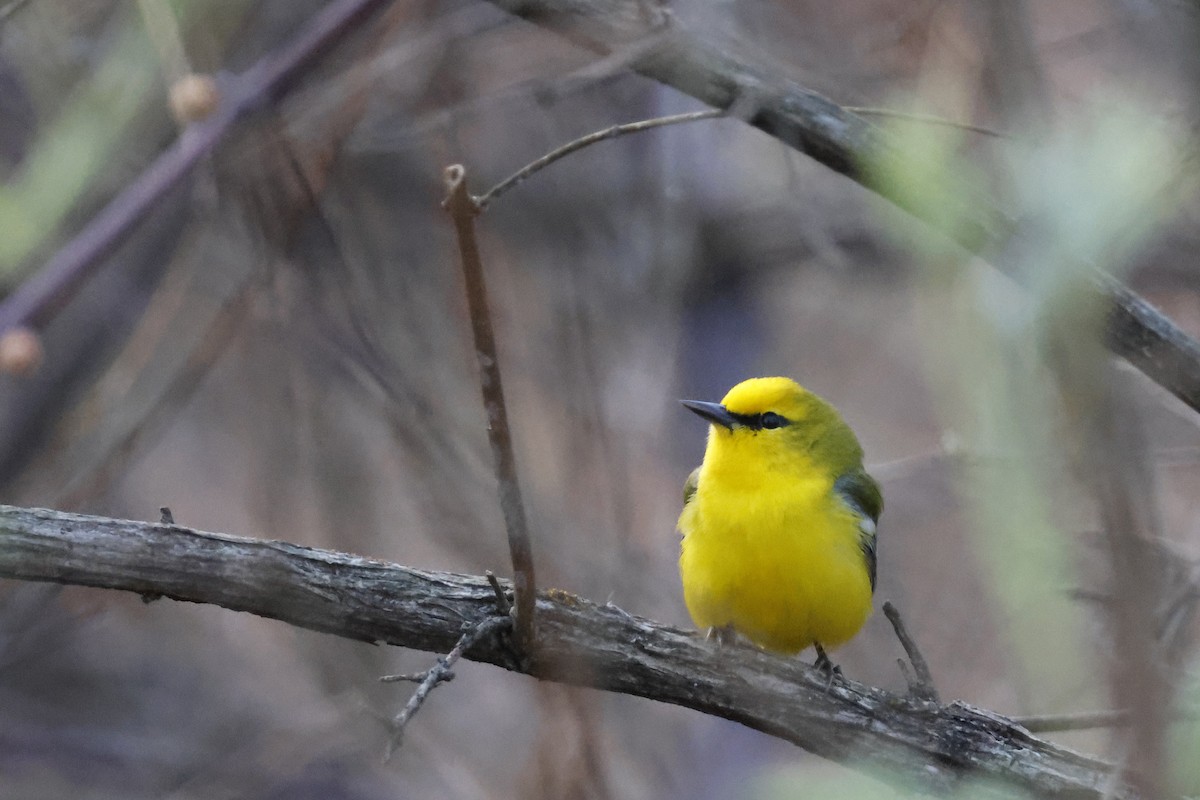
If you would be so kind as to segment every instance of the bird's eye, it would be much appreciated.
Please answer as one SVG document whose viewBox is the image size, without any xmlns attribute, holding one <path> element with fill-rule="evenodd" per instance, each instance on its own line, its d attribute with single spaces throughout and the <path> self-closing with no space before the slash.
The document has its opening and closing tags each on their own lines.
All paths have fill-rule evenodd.
<svg viewBox="0 0 1200 800">
<path fill-rule="evenodd" d="M 761 415 L 761 428 L 767 430 L 780 428 L 788 424 L 788 420 L 775 412 L 767 412 Z"/>
</svg>

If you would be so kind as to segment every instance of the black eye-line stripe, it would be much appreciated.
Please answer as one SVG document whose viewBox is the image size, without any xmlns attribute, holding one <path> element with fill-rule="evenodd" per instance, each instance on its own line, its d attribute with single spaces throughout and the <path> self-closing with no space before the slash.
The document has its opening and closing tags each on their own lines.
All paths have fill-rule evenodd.
<svg viewBox="0 0 1200 800">
<path fill-rule="evenodd" d="M 791 424 L 791 420 L 775 412 L 765 412 L 757 414 L 745 414 L 729 411 L 726 409 L 732 419 L 739 425 L 756 431 L 763 430 L 763 419 L 766 413 L 773 413 L 782 423 L 777 427 L 784 427 Z"/>
</svg>

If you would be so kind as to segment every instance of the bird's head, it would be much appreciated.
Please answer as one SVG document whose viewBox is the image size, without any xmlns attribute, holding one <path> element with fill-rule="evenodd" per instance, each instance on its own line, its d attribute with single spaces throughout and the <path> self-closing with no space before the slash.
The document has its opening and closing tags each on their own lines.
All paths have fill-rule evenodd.
<svg viewBox="0 0 1200 800">
<path fill-rule="evenodd" d="M 789 462 L 803 462 L 837 470 L 847 469 L 861 464 L 862 450 L 852 431 L 829 403 L 790 379 L 782 377 L 751 378 L 734 386 L 719 403 L 684 400 L 683 405 L 712 424 L 706 459 L 735 462 L 745 468 L 754 465 L 769 469 L 786 469 Z"/>
</svg>

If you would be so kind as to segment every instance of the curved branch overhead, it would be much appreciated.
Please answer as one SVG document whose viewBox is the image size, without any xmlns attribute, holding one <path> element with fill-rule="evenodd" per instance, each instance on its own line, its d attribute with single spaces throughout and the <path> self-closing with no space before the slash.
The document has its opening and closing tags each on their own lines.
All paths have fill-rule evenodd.
<svg viewBox="0 0 1200 800">
<path fill-rule="evenodd" d="M 1002 256 L 996 256 L 1017 224 L 985 198 L 976 197 L 967 209 L 957 200 L 952 205 L 959 210 L 951 227 L 932 210 L 944 206 L 934 202 L 913 203 L 866 169 L 891 147 L 877 127 L 826 98 L 790 80 L 768 66 L 725 49 L 694 32 L 650 0 L 488 0 L 505 11 L 552 30 L 593 51 L 607 54 L 633 48 L 639 43 L 654 43 L 630 62 L 636 72 L 717 108 L 724 108 L 773 137 L 883 197 L 1011 275 Z M 1106 346 L 1195 410 L 1200 410 L 1200 344 L 1144 299 L 1108 275 L 1095 272 L 1091 285 L 1110 305 L 1106 333 Z"/>
<path fill-rule="evenodd" d="M 652 0 L 489 0 L 506 11 L 556 31 L 578 44 L 601 53 L 630 50 L 635 71 L 718 108 L 727 109 L 761 130 L 875 192 L 938 229 L 970 251 L 988 256 L 1002 245 L 1015 223 L 982 197 L 958 213 L 952 231 L 930 211 L 937 203 L 916 206 L 863 168 L 888 147 L 875 126 L 838 105 L 763 66 L 704 40 L 655 6 Z M 381 4 L 376 0 L 342 0 L 330 3 L 326 14 L 314 21 L 311 33 L 282 55 L 266 60 L 230 93 L 238 99 L 159 158 L 43 265 L 42 269 L 0 305 L 0 331 L 42 319 L 118 245 L 158 198 L 226 135 L 238 117 L 257 100 L 279 97 L 295 74 L 330 43 Z M 1092 285 L 1110 304 L 1106 335 L 1107 346 L 1191 407 L 1200 411 L 1200 344 L 1149 303 L 1112 278 L 1096 272 Z"/>
<path fill-rule="evenodd" d="M 950 792 L 970 780 L 974 797 L 1018 793 L 1071 798 L 1132 797 L 1121 785 L 1107 795 L 1111 765 L 1039 739 L 1006 718 L 958 702 L 943 706 L 912 700 L 842 679 L 828 688 L 825 676 L 802 663 L 744 647 L 719 648 L 691 634 L 556 590 L 538 595 L 538 645 L 531 657 L 516 658 L 507 631 L 487 636 L 468 650 L 467 657 L 544 679 L 645 697 L 737 721 L 888 781 L 933 792 Z M 99 587 L 216 605 L 347 638 L 445 653 L 455 645 L 465 628 L 496 614 L 496 594 L 485 577 L 423 571 L 342 553 L 153 524 L 0 505 L 0 577 Z"/>
</svg>

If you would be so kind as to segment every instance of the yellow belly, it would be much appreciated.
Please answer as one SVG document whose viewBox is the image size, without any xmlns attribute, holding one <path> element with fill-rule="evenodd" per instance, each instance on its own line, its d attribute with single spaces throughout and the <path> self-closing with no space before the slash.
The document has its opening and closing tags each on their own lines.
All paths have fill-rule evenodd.
<svg viewBox="0 0 1200 800">
<path fill-rule="evenodd" d="M 730 626 L 762 648 L 793 654 L 817 642 L 828 649 L 842 644 L 858 632 L 871 612 L 871 585 L 859 541 L 858 518 L 832 494 L 830 482 L 820 481 L 722 492 L 702 480 L 696 496 L 685 507 L 678 523 L 683 536 L 680 565 L 685 601 L 694 623 L 700 628 Z"/>
</svg>

